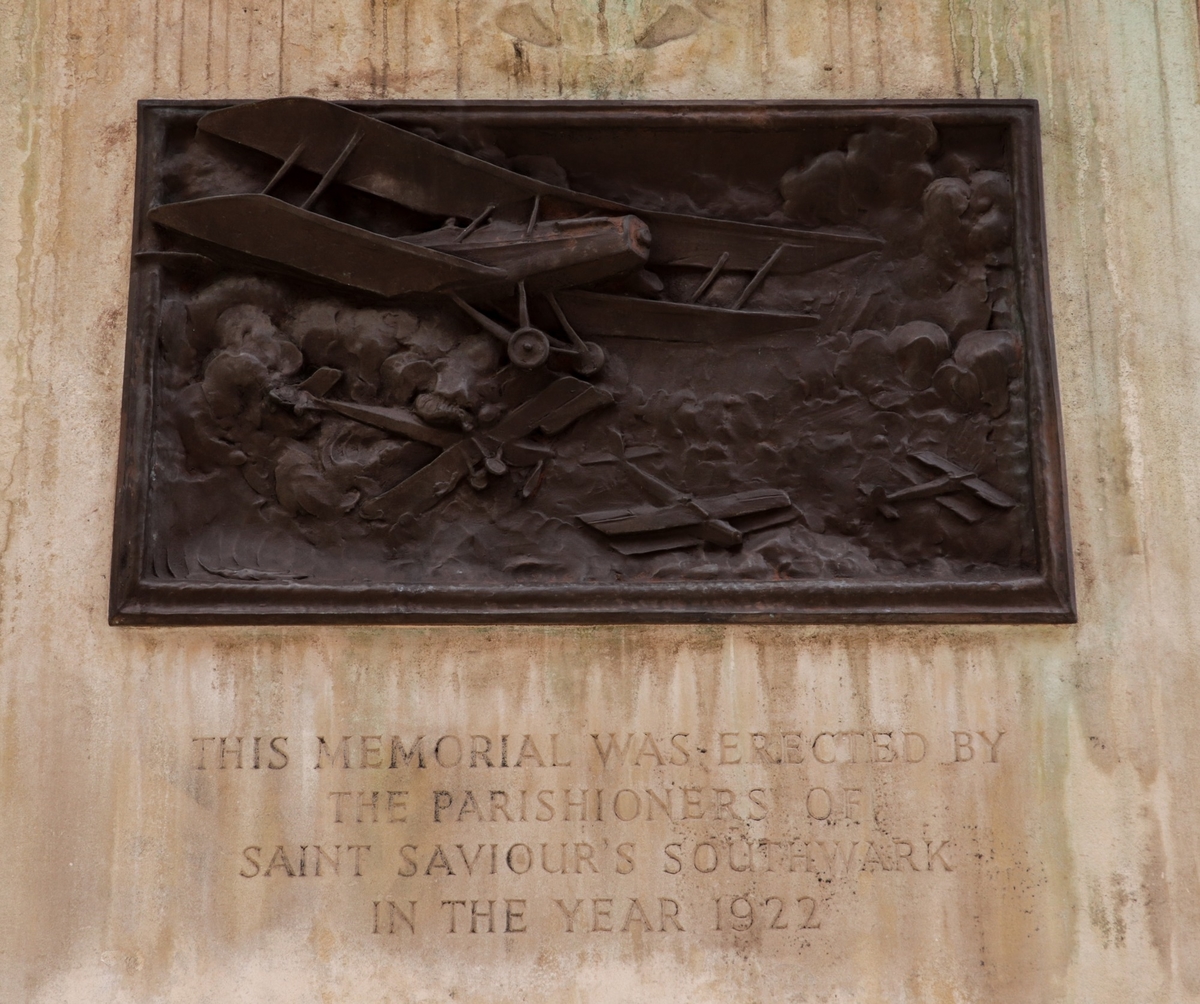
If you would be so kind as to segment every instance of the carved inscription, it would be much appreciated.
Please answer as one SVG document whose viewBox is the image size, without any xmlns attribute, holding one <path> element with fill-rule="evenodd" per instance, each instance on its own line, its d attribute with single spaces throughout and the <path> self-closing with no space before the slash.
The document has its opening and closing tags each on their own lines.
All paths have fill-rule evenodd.
<svg viewBox="0 0 1200 1004">
<path fill-rule="evenodd" d="M 936 731 L 891 724 L 726 731 L 501 732 L 411 732 L 203 735 L 191 739 L 190 769 L 227 794 L 250 773 L 304 778 L 304 808 L 285 825 L 262 825 L 244 843 L 222 850 L 229 878 L 254 883 L 350 883 L 362 902 L 358 924 L 379 937 L 551 936 L 575 939 L 586 935 L 680 937 L 699 931 L 782 939 L 800 947 L 844 925 L 861 881 L 937 883 L 974 864 L 961 827 L 947 807 L 919 803 L 923 782 L 933 770 L 984 785 L 998 775 L 1012 740 L 1004 728 L 965 722 Z"/>
</svg>

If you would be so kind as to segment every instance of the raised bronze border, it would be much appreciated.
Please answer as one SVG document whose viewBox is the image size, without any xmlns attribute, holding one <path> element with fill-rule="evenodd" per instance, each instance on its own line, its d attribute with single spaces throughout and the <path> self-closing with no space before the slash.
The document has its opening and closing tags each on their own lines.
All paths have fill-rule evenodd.
<svg viewBox="0 0 1200 1004">
<path fill-rule="evenodd" d="M 994 583 L 901 579 L 758 582 L 665 582 L 661 584 L 471 587 L 408 585 L 333 585 L 257 582 L 161 582 L 142 577 L 152 437 L 154 344 L 159 300 L 155 271 L 132 267 L 111 579 L 110 623 L 135 625 L 334 623 L 425 624 L 675 622 L 816 623 L 911 622 L 1063 623 L 1076 620 L 1062 439 L 1049 294 L 1037 101 L 954 100 L 950 101 L 570 102 L 499 101 L 495 102 L 379 101 L 346 102 L 351 108 L 376 115 L 402 108 L 407 115 L 482 109 L 494 120 L 654 124 L 665 117 L 724 122 L 752 119 L 760 127 L 812 119 L 828 122 L 907 113 L 926 115 L 936 123 L 1005 125 L 1012 139 L 1021 307 L 1027 333 L 1030 454 L 1040 575 Z M 133 250 L 143 245 L 150 179 L 165 124 L 174 116 L 231 105 L 229 101 L 139 101 L 137 170 L 133 211 Z"/>
</svg>

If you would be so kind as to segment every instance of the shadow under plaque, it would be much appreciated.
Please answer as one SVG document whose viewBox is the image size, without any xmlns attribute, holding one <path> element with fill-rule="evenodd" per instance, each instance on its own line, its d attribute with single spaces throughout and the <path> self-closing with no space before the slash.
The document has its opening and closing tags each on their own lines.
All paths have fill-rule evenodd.
<svg viewBox="0 0 1200 1004">
<path fill-rule="evenodd" d="M 1071 621 L 1074 601 L 1046 268 L 1036 103 L 1017 101 L 810 103 L 327 102 L 284 97 L 255 103 L 141 102 L 125 389 L 111 594 L 113 623 L 625 621 Z"/>
</svg>

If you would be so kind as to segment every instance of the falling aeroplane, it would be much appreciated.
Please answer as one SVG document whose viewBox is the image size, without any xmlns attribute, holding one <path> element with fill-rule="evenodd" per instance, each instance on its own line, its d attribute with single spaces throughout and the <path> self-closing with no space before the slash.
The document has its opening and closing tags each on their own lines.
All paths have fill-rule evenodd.
<svg viewBox="0 0 1200 1004">
<path fill-rule="evenodd" d="M 421 441 L 440 447 L 442 452 L 434 459 L 388 491 L 362 504 L 360 511 L 365 519 L 395 522 L 424 513 L 450 494 L 465 479 L 478 491 L 487 486 L 489 476 L 503 476 L 512 467 L 534 466 L 534 479 L 551 451 L 539 444 L 524 439 L 534 432 L 556 435 L 579 418 L 614 401 L 609 393 L 572 376 L 558 376 L 491 426 L 461 435 L 441 430 Z M 358 406 L 336 408 L 342 414 L 416 439 L 412 429 L 380 424 L 390 418 L 378 414 L 385 410 Z"/>
<path fill-rule="evenodd" d="M 769 274 L 800 274 L 880 248 L 882 241 L 868 237 L 784 228 L 639 209 L 527 177 L 345 107 L 316 99 L 292 97 L 241 104 L 207 113 L 198 123 L 200 130 L 271 155 L 282 163 L 262 193 L 221 195 L 156 206 L 149 215 L 154 222 L 251 263 L 386 297 L 452 292 L 462 299 L 491 301 L 523 281 L 531 294 L 565 289 L 561 308 L 589 333 L 685 341 L 789 331 L 814 325 L 818 318 L 806 313 L 755 309 L 748 304 Z M 320 214 L 311 208 L 334 181 L 427 214 L 449 217 L 444 226 L 414 236 L 388 237 Z M 648 265 L 698 269 L 702 276 L 682 302 L 578 289 L 604 279 L 636 272 Z M 270 194 L 295 166 L 321 176 L 308 198 L 300 207 Z M 721 272 L 751 273 L 731 306 L 702 302 Z"/>
<path fill-rule="evenodd" d="M 756 489 L 724 495 L 698 497 L 680 490 L 635 464 L 634 460 L 662 452 L 654 447 L 625 450 L 621 444 L 615 454 L 601 454 L 583 458 L 583 464 L 616 463 L 658 504 L 582 513 L 577 518 L 583 523 L 604 534 L 613 548 L 623 554 L 634 555 L 697 546 L 705 542 L 728 548 L 740 546 L 746 533 L 784 524 L 796 518 L 798 513 L 786 492 L 775 489 Z"/>
<path fill-rule="evenodd" d="M 922 499 L 933 499 L 969 523 L 979 522 L 983 514 L 962 495 L 966 493 L 996 508 L 1008 510 L 1018 506 L 1016 501 L 972 472 L 930 451 L 918 451 L 910 454 L 911 458 L 942 473 L 940 477 L 891 491 L 878 487 L 869 490 L 871 499 L 881 514 L 890 519 L 899 519 L 900 513 L 896 503 Z"/>
</svg>

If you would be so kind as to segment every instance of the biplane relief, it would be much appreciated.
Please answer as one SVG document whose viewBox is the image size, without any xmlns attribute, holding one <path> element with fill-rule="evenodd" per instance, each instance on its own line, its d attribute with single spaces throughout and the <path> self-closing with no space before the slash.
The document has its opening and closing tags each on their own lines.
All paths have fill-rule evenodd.
<svg viewBox="0 0 1200 1004">
<path fill-rule="evenodd" d="M 844 602 L 812 592 L 825 583 L 863 608 L 894 609 L 896 595 L 931 617 L 947 600 L 921 600 L 923 584 L 962 585 L 1021 615 L 1055 620 L 1071 614 L 1052 360 L 1040 265 L 1040 194 L 1016 135 L 1031 116 L 1008 104 L 977 121 L 933 107 L 812 111 L 803 107 L 673 106 L 341 105 L 309 98 L 280 98 L 216 108 L 164 102 L 144 104 L 127 393 L 144 407 L 125 416 L 125 469 L 114 557 L 114 618 L 303 615 L 310 595 L 315 616 L 403 616 L 417 596 L 429 617 L 725 616 L 837 614 Z"/>
</svg>

